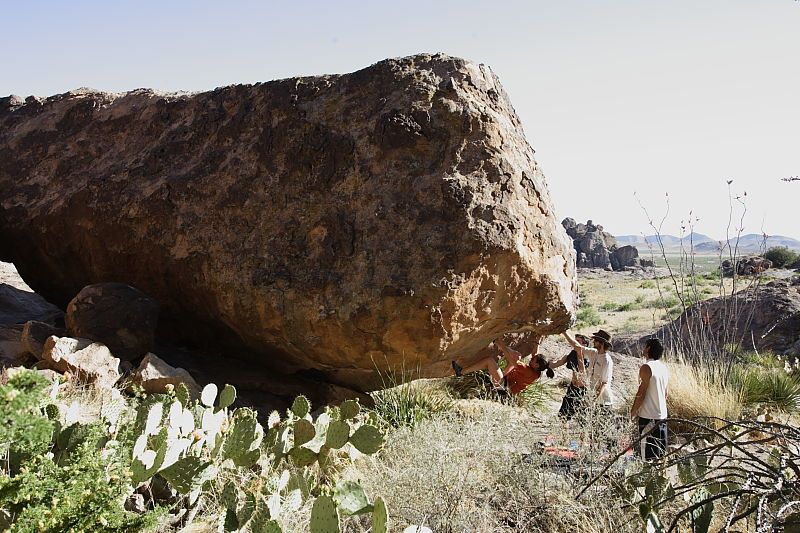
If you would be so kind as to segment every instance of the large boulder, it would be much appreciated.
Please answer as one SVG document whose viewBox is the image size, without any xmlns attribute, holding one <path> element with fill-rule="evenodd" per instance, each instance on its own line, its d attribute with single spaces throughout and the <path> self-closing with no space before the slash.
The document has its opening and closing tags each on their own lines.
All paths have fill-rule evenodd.
<svg viewBox="0 0 800 533">
<path fill-rule="evenodd" d="M 194 341 L 237 346 L 253 357 L 286 370 L 317 369 L 329 379 L 367 388 L 376 369 L 405 365 L 428 375 L 446 375 L 453 356 L 473 356 L 500 334 L 513 331 L 560 332 L 568 326 L 576 309 L 575 252 L 554 215 L 545 180 L 508 98 L 490 68 L 439 54 L 386 60 L 352 74 L 297 78 L 191 94 L 162 94 L 146 89 L 115 95 L 84 89 L 42 99 L 0 98 L 0 259 L 13 261 L 30 287 L 62 307 L 84 286 L 109 280 L 135 286 L 161 303 L 160 330 L 194 337 Z"/>
<path fill-rule="evenodd" d="M 723 276 L 728 277 L 733 277 L 735 273 L 740 276 L 749 276 L 761 274 L 772 267 L 772 262 L 764 257 L 758 256 L 744 256 L 733 260 L 727 259 L 722 262 L 721 269 Z"/>
<path fill-rule="evenodd" d="M 630 245 L 626 245 L 613 250 L 610 255 L 610 260 L 612 268 L 617 271 L 623 270 L 627 267 L 631 267 L 644 266 L 640 264 L 638 249 L 635 247 Z"/>
<path fill-rule="evenodd" d="M 57 323 L 63 321 L 63 312 L 48 302 L 41 296 L 32 292 L 18 288 L 10 284 L 0 283 L 0 324 L 23 324 L 28 321 L 33 320 L 51 323 Z"/>
<path fill-rule="evenodd" d="M 133 287 L 122 283 L 98 283 L 83 288 L 68 304 L 65 317 L 66 328 L 70 336 L 90 339 L 105 344 L 117 358 L 128 361 L 140 358 L 146 354 L 153 348 L 159 307 L 157 302 Z"/>
</svg>

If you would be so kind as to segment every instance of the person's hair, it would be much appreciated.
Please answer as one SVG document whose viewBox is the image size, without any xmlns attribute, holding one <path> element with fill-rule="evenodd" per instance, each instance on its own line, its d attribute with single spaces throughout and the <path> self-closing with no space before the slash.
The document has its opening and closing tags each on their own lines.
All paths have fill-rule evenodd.
<svg viewBox="0 0 800 533">
<path fill-rule="evenodd" d="M 661 359 L 664 349 L 662 343 L 656 338 L 651 338 L 646 341 L 645 346 L 649 348 L 648 357 L 651 359 L 656 360 Z"/>
<path fill-rule="evenodd" d="M 553 378 L 555 374 L 553 370 L 549 368 L 549 364 L 543 355 L 537 354 L 532 357 L 530 362 L 530 366 L 534 366 L 534 362 L 537 370 L 541 372 L 545 372 L 548 378 Z"/>
</svg>

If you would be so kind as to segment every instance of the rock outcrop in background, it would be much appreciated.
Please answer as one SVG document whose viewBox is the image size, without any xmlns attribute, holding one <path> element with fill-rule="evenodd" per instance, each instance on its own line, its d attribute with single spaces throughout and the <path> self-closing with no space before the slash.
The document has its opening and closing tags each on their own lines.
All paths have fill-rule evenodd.
<svg viewBox="0 0 800 533">
<path fill-rule="evenodd" d="M 669 348 L 679 353 L 686 346 L 723 346 L 736 343 L 743 351 L 764 351 L 800 359 L 800 276 L 789 279 L 777 280 L 747 288 L 732 295 L 708 299 L 693 305 L 672 322 L 645 336 L 628 336 L 615 342 L 615 349 L 622 353 L 640 356 L 645 342 L 648 338 L 657 337 Z"/>
<path fill-rule="evenodd" d="M 604 230 L 603 226 L 594 224 L 590 219 L 586 224 L 578 223 L 573 218 L 566 218 L 562 221 L 562 225 L 571 239 L 577 255 L 577 267 L 582 268 L 599 268 L 609 270 L 621 271 L 627 268 L 653 267 L 652 261 L 639 258 L 638 249 L 631 245 L 618 247 L 615 237 Z"/>
<path fill-rule="evenodd" d="M 376 369 L 403 365 L 429 375 L 446 374 L 452 357 L 470 358 L 503 332 L 532 331 L 545 334 L 564 331 L 573 316 L 576 292 L 572 246 L 555 218 L 544 179 L 513 108 L 494 74 L 486 67 L 443 55 L 422 55 L 381 62 L 353 74 L 286 79 L 262 84 L 233 86 L 196 94 L 160 94 L 146 89 L 118 95 L 83 89 L 45 99 L 0 98 L 0 260 L 12 261 L 35 292 L 62 307 L 87 284 L 118 281 L 135 287 L 158 301 L 160 334 L 198 343 L 239 347 L 242 353 L 281 370 L 317 369 L 328 379 L 367 389 Z"/>
</svg>

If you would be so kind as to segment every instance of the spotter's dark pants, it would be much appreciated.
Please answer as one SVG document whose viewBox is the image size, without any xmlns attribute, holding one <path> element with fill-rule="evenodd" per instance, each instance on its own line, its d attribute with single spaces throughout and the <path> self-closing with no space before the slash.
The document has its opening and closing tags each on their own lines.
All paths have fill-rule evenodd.
<svg viewBox="0 0 800 533">
<path fill-rule="evenodd" d="M 575 414 L 585 400 L 586 391 L 586 387 L 577 387 L 570 383 L 568 386 L 559 411 L 559 416 L 569 421 Z"/>
<path fill-rule="evenodd" d="M 638 421 L 640 436 L 643 436 L 645 431 L 649 432 L 640 444 L 643 449 L 643 456 L 645 460 L 656 459 L 664 455 L 667 449 L 668 435 L 667 422 L 664 420 L 655 420 L 639 417 Z M 652 422 L 652 427 L 648 431 L 648 425 Z"/>
</svg>

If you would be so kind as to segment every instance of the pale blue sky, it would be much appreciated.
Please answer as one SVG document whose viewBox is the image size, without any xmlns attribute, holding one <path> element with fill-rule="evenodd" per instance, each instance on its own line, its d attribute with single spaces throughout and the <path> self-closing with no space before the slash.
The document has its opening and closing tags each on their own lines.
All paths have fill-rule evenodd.
<svg viewBox="0 0 800 533">
<path fill-rule="evenodd" d="M 203 90 L 234 83 L 247 83 L 300 75 L 350 72 L 387 57 L 440 51 L 488 64 L 499 76 L 522 119 L 528 137 L 545 172 L 559 217 L 590 218 L 617 234 L 648 232 L 645 218 L 633 195 L 635 190 L 652 213 L 663 213 L 665 192 L 670 194 L 672 213 L 665 229 L 674 234 L 691 208 L 701 219 L 697 230 L 721 238 L 727 219 L 726 179 L 733 179 L 736 192 L 747 191 L 749 213 L 744 230 L 799 237 L 800 183 L 783 183 L 780 178 L 800 174 L 800 4 L 797 0 L 581 1 L 325 1 L 266 2 L 244 1 L 0 1 L 0 47 L 3 51 L 0 94 L 49 95 L 84 86 L 116 92 L 145 86 L 163 90 Z"/>
</svg>

